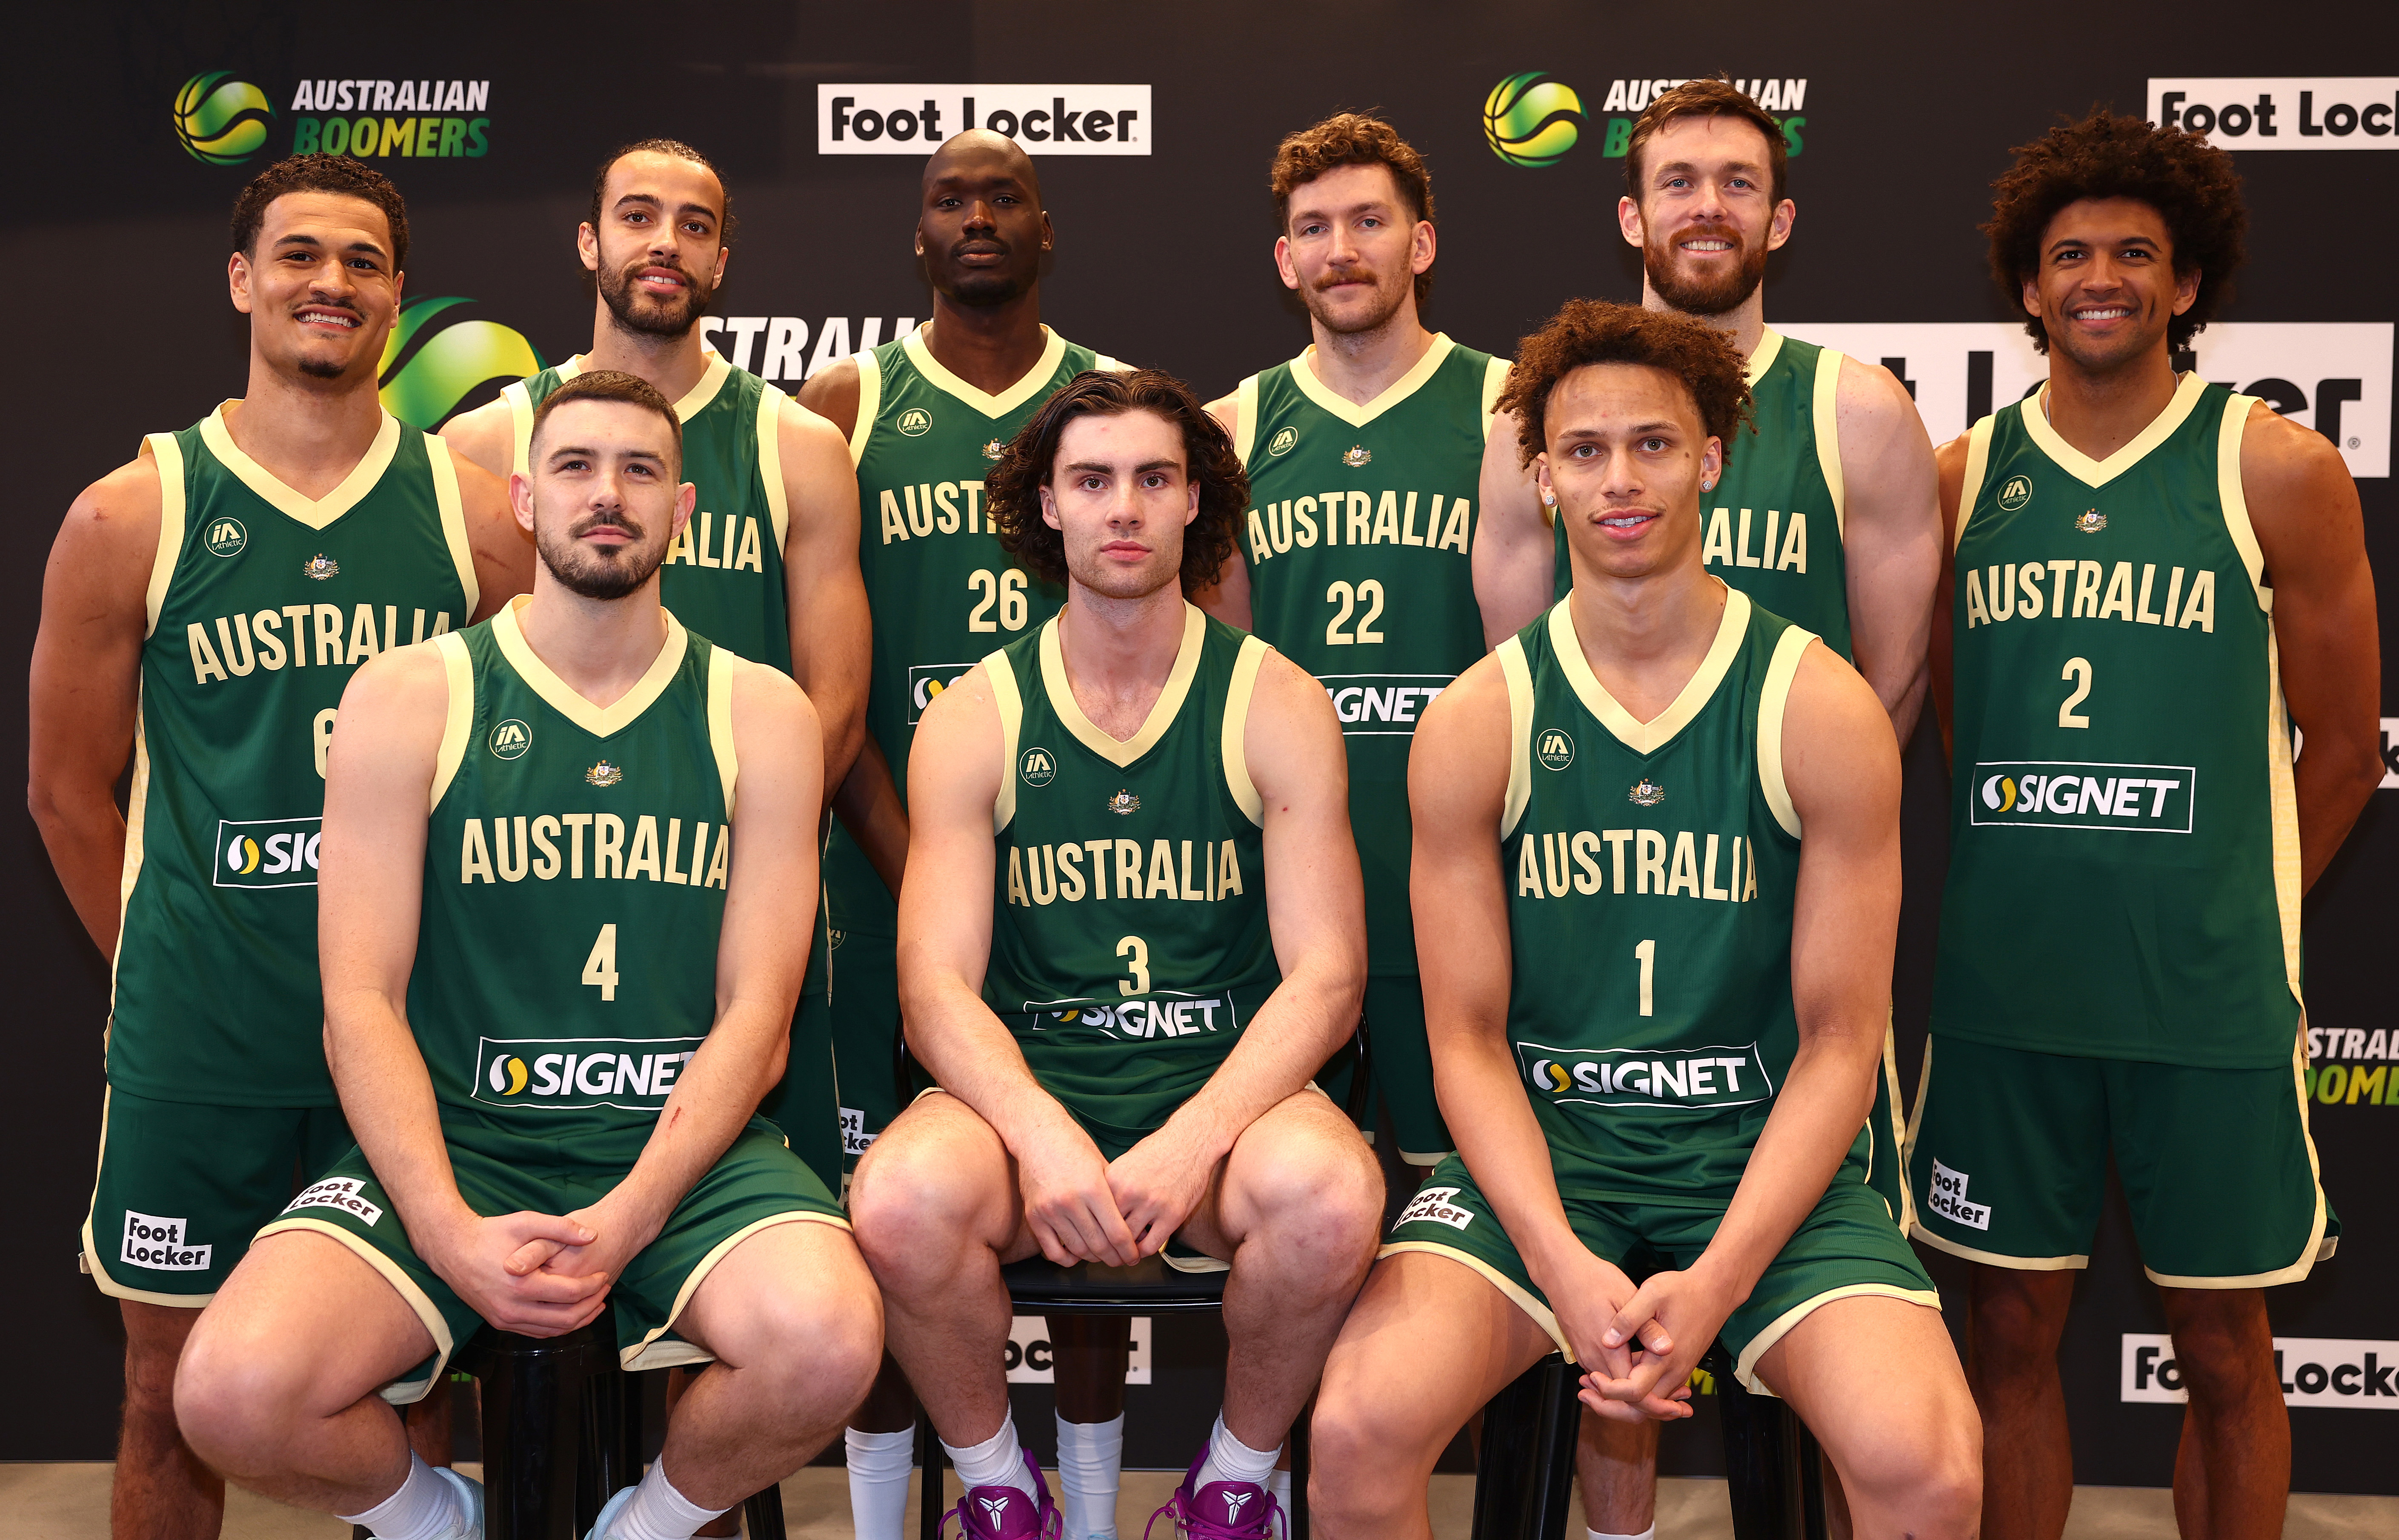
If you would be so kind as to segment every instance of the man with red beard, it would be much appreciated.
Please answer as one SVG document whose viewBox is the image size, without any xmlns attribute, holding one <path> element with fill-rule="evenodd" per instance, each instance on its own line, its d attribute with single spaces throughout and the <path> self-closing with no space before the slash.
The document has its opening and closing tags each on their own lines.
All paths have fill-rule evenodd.
<svg viewBox="0 0 2399 1540">
<path fill-rule="evenodd" d="M 1925 699 L 1931 606 L 1941 554 L 1937 478 L 1928 437 L 1904 388 L 1886 369 L 1782 335 L 1764 323 L 1762 285 L 1768 256 L 1790 239 L 1796 210 L 1786 194 L 1786 144 L 1779 122 L 1726 80 L 1699 78 L 1660 93 L 1633 127 L 1625 156 L 1627 193 L 1618 208 L 1624 239 L 1644 251 L 1644 306 L 1684 313 L 1731 335 L 1746 358 L 1755 427 L 1728 443 L 1726 471 L 1703 507 L 1703 565 L 1771 612 L 1816 633 L 1874 687 L 1904 748 Z M 1564 533 L 1518 463 L 1513 425 L 1491 435 L 1483 472 L 1484 524 L 1473 551 L 1477 592 L 1495 644 L 1534 618 L 1574 582 Z M 1586 1417 L 1580 1471 L 1594 1536 L 1639 1536 L 1653 1528 L 1655 1424 L 1606 1424 Z M 1901 1158 L 1895 1044 L 1888 1038 L 1873 1112 L 1863 1133 L 1867 1180 L 1904 1228 L 1912 1216 Z"/>
</svg>

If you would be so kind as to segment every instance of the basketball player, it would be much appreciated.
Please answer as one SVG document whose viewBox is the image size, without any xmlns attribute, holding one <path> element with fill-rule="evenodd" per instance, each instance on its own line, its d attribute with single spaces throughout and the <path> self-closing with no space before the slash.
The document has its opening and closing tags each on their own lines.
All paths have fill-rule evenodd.
<svg viewBox="0 0 2399 1540">
<path fill-rule="evenodd" d="M 705 348 L 697 323 L 724 280 L 735 228 L 729 196 L 714 166 L 696 149 L 673 140 L 645 140 L 615 152 L 595 173 L 591 209 L 577 233 L 577 251 L 596 290 L 591 350 L 513 385 L 488 405 L 452 420 L 443 432 L 458 451 L 498 475 L 526 474 L 532 415 L 548 394 L 588 369 L 621 370 L 645 379 L 675 404 L 684 439 L 684 472 L 697 489 L 698 509 L 661 569 L 662 600 L 682 622 L 716 644 L 789 673 L 803 685 L 825 726 L 827 785 L 840 784 L 860 742 L 869 642 L 865 594 L 858 574 L 856 488 L 840 432 L 771 385 Z M 829 1186 L 838 1189 L 842 1171 L 838 1111 L 826 1024 L 817 1012 L 796 1022 L 793 1054 L 774 1114 L 797 1150 Z"/>
<path fill-rule="evenodd" d="M 1472 504 L 1506 363 L 1425 330 L 1418 314 L 1436 254 L 1430 177 L 1419 154 L 1381 119 L 1343 113 L 1285 138 L 1269 171 L 1282 230 L 1274 248 L 1279 275 L 1308 308 L 1313 343 L 1295 358 L 1249 378 L 1209 409 L 1227 429 L 1251 478 L 1245 536 L 1211 603 L 1221 617 L 1250 629 L 1320 679 L 1342 722 L 1350 776 L 1350 814 L 1367 893 L 1369 974 L 1364 1005 L 1375 1079 L 1391 1114 L 1402 1161 L 1429 1169 L 1452 1148 L 1434 1095 L 1406 897 L 1409 844 L 1405 776 L 1411 736 L 1420 709 L 1485 651 L 1471 573 Z"/>
<path fill-rule="evenodd" d="M 1634 124 L 1624 158 L 1628 192 L 1619 204 L 1623 237 L 1644 252 L 1644 304 L 1691 316 L 1730 335 L 1742 352 L 1755 404 L 1752 428 L 1728 443 L 1727 475 L 1707 501 L 1701 560 L 1707 570 L 1824 641 L 1873 685 L 1904 748 L 1921 709 L 1939 534 L 1931 449 L 1907 390 L 1884 368 L 1780 334 L 1764 323 L 1762 284 L 1768 254 L 1790 239 L 1796 209 L 1786 195 L 1786 144 L 1779 123 L 1727 80 L 1700 78 L 1660 93 Z M 1502 431 L 1484 466 L 1487 530 L 1474 556 L 1495 643 L 1572 585 L 1565 531 L 1552 532 Z M 1655 1426 L 1605 1425 L 1587 1418 L 1580 1475 L 1595 1534 L 1637 1536 L 1652 1526 Z M 1877 1091 L 1866 1177 L 1904 1227 L 1907 1221 L 1895 1039 L 1887 1045 Z"/>
<path fill-rule="evenodd" d="M 2189 1395 L 2173 1480 L 2181 1533 L 2227 1538 L 2281 1533 L 2291 1440 L 2263 1289 L 2304 1278 L 2338 1237 L 2307 1128 L 2299 906 L 2380 780 L 2377 608 L 2355 486 L 2326 439 L 2171 362 L 2215 313 L 2243 254 L 2245 215 L 2231 156 L 2197 137 L 2103 113 L 2028 144 L 1997 184 L 1990 265 L 2051 364 L 2048 384 L 1939 452 L 1949 556 L 1935 631 L 1934 686 L 1949 737 L 1955 791 L 1928 1062 L 1909 1141 L 1918 1238 L 1972 1262 L 1969 1364 L 1988 1446 L 2011 1452 L 1986 1492 L 1983 1533 L 1999 1540 L 2059 1535 L 2072 1493 L 2071 1454 L 2055 1353 L 2098 1218 L 2111 1153 Z M 2026 937 L 2020 921 L 2033 904 L 2073 920 Z"/>
<path fill-rule="evenodd" d="M 533 559 L 495 480 L 382 410 L 377 371 L 400 303 L 409 235 L 404 201 L 386 177 L 350 158 L 308 155 L 278 162 L 247 183 L 234 204 L 228 280 L 233 306 L 250 317 L 246 391 L 183 432 L 148 436 L 135 458 L 88 489 L 70 509 L 52 550 L 31 677 L 30 802 L 61 882 L 97 946 L 115 962 L 102 1159 L 83 1237 L 83 1265 L 121 1307 L 127 1331 L 126 1393 L 112 1504 L 114 1533 L 146 1540 L 214 1536 L 222 1520 L 223 1487 L 176 1433 L 170 1390 L 184 1336 L 258 1230 L 291 1197 L 293 1169 L 318 1169 L 349 1142 L 322 1053 L 315 893 L 326 747 L 345 684 L 355 668 L 381 652 L 462 626 L 526 588 Z M 113 790 L 132 759 L 129 822 Z"/>
<path fill-rule="evenodd" d="M 1426 716 L 1411 765 L 1415 905 L 1436 1066 L 1458 1149 L 1404 1211 L 1331 1358 L 1317 1412 L 1313 1520 L 1328 1536 L 1429 1536 L 1424 1483 L 1440 1451 L 1474 1409 L 1553 1347 L 1583 1366 L 1584 1403 L 1612 1419 L 1687 1416 L 1686 1376 L 1720 1332 L 1744 1385 L 1790 1399 L 1841 1470 L 1863 1533 L 1967 1536 L 1976 1517 L 1978 1430 L 1932 1288 L 1883 1205 L 1858 1176 L 1874 1064 L 1884 1039 L 1900 889 L 1898 755 L 1874 692 L 1828 647 L 1705 572 L 1703 508 L 1745 403 L 1741 353 L 1722 331 L 1662 312 L 1576 300 L 1523 346 L 1503 402 L 1523 425 L 1520 447 L 1572 543 L 1570 596 L 1461 677 Z M 1644 1253 L 1662 1267 L 1636 1289 L 1626 1273 Z"/>
<path fill-rule="evenodd" d="M 1036 629 L 1058 609 L 1064 591 L 1015 563 L 996 539 L 983 482 L 1006 445 L 1050 395 L 1079 371 L 1122 366 L 1061 337 L 1041 323 L 1039 275 L 1054 236 L 1032 160 L 1009 138 L 973 129 L 948 140 L 926 163 L 913 247 L 932 290 L 933 317 L 918 331 L 828 368 L 806 382 L 799 399 L 847 436 L 861 507 L 861 563 L 872 606 L 874 664 L 865 713 L 868 740 L 834 801 L 839 820 L 825 852 L 830 999 L 811 994 L 803 1010 L 830 1012 L 851 1164 L 900 1109 L 900 1015 L 893 966 L 894 902 L 908 853 L 909 823 L 903 796 L 912 738 L 921 710 L 994 647 Z M 1113 1527 L 1127 1322 L 1059 1319 L 1050 1328 L 1060 1357 L 1060 1434 L 1070 1515 L 1102 1536 Z M 847 1435 L 855 1522 L 861 1540 L 901 1540 L 916 1415 L 899 1375 L 888 1372 Z"/>
<path fill-rule="evenodd" d="M 533 593 L 477 628 L 376 662 L 350 688 L 328 783 L 323 938 L 328 1050 L 359 1142 L 268 1226 L 191 1337 L 177 1403 L 187 1438 L 231 1479 L 285 1503 L 333 1511 L 384 1540 L 448 1540 L 482 1533 L 480 1489 L 410 1455 L 392 1408 L 440 1382 L 454 1346 L 481 1325 L 549 1337 L 588 1325 L 613 1301 L 616 1342 L 627 1369 L 712 1361 L 673 1412 L 660 1458 L 602 1509 L 591 1540 L 681 1540 L 725 1507 L 804 1464 L 868 1385 L 879 1355 L 879 1305 L 832 1195 L 753 1109 L 779 1073 L 806 952 L 822 759 L 814 710 L 789 678 L 696 637 L 659 604 L 657 573 L 696 503 L 680 476 L 677 412 L 639 377 L 595 369 L 562 385 L 535 410 L 529 474 L 511 477 L 513 505 L 542 559 Z"/>
<path fill-rule="evenodd" d="M 1177 381 L 1145 371 L 1082 373 L 1051 399 L 1006 449 L 987 500 L 1010 554 L 1070 594 L 1057 617 L 985 658 L 926 711 L 911 769 L 913 836 L 901 904 L 901 988 L 912 1048 L 940 1083 L 893 1122 L 857 1169 L 851 1212 L 889 1311 L 890 1343 L 968 1489 L 957 1510 L 969 1540 L 1058 1533 L 1059 1518 L 1010 1417 L 1000 1355 L 1011 1316 L 999 1264 L 1033 1255 L 1128 1265 L 1175 1242 L 1231 1269 L 1223 1313 L 1231 1348 L 1223 1413 L 1161 1516 L 1188 1534 L 1264 1539 L 1279 1510 L 1265 1483 L 1371 1257 L 1382 1195 L 1378 1169 L 1355 1128 L 1308 1078 L 1355 1027 L 1365 960 L 1358 871 L 1348 828 L 1340 733 L 1321 686 L 1262 642 L 1207 616 L 1184 597 L 1216 574 L 1247 506 L 1242 474 L 1224 433 Z"/>
</svg>

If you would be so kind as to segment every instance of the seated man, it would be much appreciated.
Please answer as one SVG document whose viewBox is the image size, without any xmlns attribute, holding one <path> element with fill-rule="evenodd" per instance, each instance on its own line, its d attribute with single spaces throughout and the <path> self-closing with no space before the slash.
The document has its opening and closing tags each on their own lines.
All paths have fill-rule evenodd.
<svg viewBox="0 0 2399 1540">
<path fill-rule="evenodd" d="M 1177 1240 L 1200 1253 L 1178 1266 L 1230 1266 L 1223 1314 L 1231 1346 L 1222 1414 L 1164 1513 L 1188 1535 L 1265 1536 L 1274 1505 L 1264 1485 L 1372 1258 L 1383 1191 L 1361 1135 L 1308 1078 L 1356 1026 L 1365 969 L 1361 880 L 1349 834 L 1340 730 L 1321 686 L 1263 643 L 1206 616 L 1184 597 L 1214 578 L 1244 514 L 1246 483 L 1226 435 L 1176 380 L 1142 371 L 1077 375 L 1032 418 L 994 469 L 987 493 L 1002 543 L 1021 564 L 1069 590 L 1060 615 L 983 662 L 927 709 L 910 759 L 912 836 L 900 904 L 899 982 L 910 1046 L 941 1085 L 901 1114 L 860 1163 L 850 1199 L 860 1244 L 884 1291 L 892 1347 L 969 1490 L 958 1510 L 968 1540 L 1055 1533 L 1056 1511 L 1010 1421 L 1001 1358 L 1011 1313 L 999 1265 L 1034 1255 L 1124 1266 Z"/>
<path fill-rule="evenodd" d="M 511 479 L 513 505 L 540 555 L 533 593 L 480 626 L 370 661 L 348 687 L 329 763 L 320 910 L 329 1060 L 359 1145 L 269 1225 L 195 1329 L 178 1384 L 177 1412 L 192 1447 L 233 1480 L 284 1502 L 334 1512 L 386 1540 L 481 1536 L 481 1492 L 412 1456 L 393 1409 L 439 1385 L 454 1346 L 481 1326 L 549 1337 L 589 1325 L 613 1298 L 617 1344 L 628 1369 L 709 1362 L 673 1412 L 661 1457 L 602 1512 L 595 1540 L 678 1538 L 807 1461 L 865 1392 L 879 1359 L 879 1302 L 834 1202 L 754 1108 L 779 1075 L 807 948 L 821 764 L 817 717 L 796 684 L 694 637 L 659 605 L 657 569 L 695 499 L 680 477 L 680 426 L 669 402 L 636 376 L 596 371 L 563 385 L 539 407 L 530 475 Z"/>
<path fill-rule="evenodd" d="M 1978 1424 L 1931 1283 L 1864 1175 L 1864 1128 L 1883 1042 L 1900 893 L 1898 750 L 1877 696 L 1834 652 L 1702 570 L 1700 495 L 1718 480 L 1746 404 L 1742 358 L 1727 336 L 1671 314 L 1576 300 L 1525 344 L 1500 405 L 1520 416 L 1523 451 L 1569 541 L 1572 593 L 1461 677 L 1423 719 L 1409 773 L 1416 837 L 1412 892 L 1441 1106 L 1459 1146 L 1404 1212 L 1331 1355 L 1316 1417 L 1314 1522 L 1329 1537 L 1429 1535 L 1424 1479 L 1455 1430 L 1492 1395 L 1554 1347 L 1583 1368 L 1583 1402 L 1616 1420 L 1685 1417 L 1693 1362 L 1721 1335 L 1743 1385 L 1788 1398 L 1839 1469 L 1860 1535 L 1969 1535 L 1979 1494 Z"/>
</svg>

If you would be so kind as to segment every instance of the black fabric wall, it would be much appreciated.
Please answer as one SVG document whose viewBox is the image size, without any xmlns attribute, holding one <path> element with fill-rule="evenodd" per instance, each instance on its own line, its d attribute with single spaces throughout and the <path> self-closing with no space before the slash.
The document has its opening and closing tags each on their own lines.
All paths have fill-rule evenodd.
<svg viewBox="0 0 2399 1540">
<path fill-rule="evenodd" d="M 2399 61 L 2399 23 L 2387 5 L 2191 6 L 2066 19 L 1973 8 L 1731 1 L 1701 10 L 1520 1 L 1467 7 L 1414 0 L 1159 7 L 930 0 L 883 6 L 742 3 L 508 7 L 442 1 L 342 14 L 291 4 L 193 2 L 50 7 L 15 24 L 20 165 L 0 214 L 17 346 L 7 389 L 19 565 L 0 572 L 0 656 L 20 668 L 34 636 L 43 556 L 68 501 L 154 430 L 186 425 L 243 386 L 244 330 L 224 299 L 225 209 L 244 177 L 344 114 L 294 106 L 302 81 L 413 77 L 439 88 L 417 121 L 434 154 L 400 154 L 404 107 L 373 112 L 377 160 L 413 199 L 412 297 L 452 299 L 395 359 L 386 399 L 424 426 L 490 397 L 523 344 L 553 362 L 587 343 L 590 307 L 570 245 L 596 158 L 625 139 L 664 133 L 701 145 L 726 169 L 741 223 L 718 344 L 786 379 L 929 309 L 909 254 L 917 156 L 820 153 L 820 85 L 979 82 L 985 111 L 1008 99 L 1024 113 L 1090 85 L 1145 88 L 1134 154 L 1037 155 L 1059 238 L 1045 311 L 1065 335 L 1220 390 L 1305 344 L 1305 317 L 1272 277 L 1266 165 L 1281 134 L 1340 107 L 1382 108 L 1430 158 L 1443 243 L 1430 319 L 1468 344 L 1502 352 L 1568 295 L 1638 296 L 1638 263 L 1615 232 L 1623 89 L 1705 72 L 1774 83 L 1795 141 L 1796 240 L 1769 268 L 1768 317 L 1780 323 L 2006 323 L 1975 229 L 2011 146 L 2097 102 L 2143 111 L 2150 80 L 2243 76 L 2206 102 L 2313 86 L 2311 123 L 2346 91 L 2353 127 L 2290 154 L 2243 153 L 2254 235 L 2229 322 L 2379 324 L 2379 331 L 2254 332 L 2238 355 L 2276 359 L 2263 390 L 2296 412 L 2342 402 L 2338 432 L 2361 460 L 2369 550 L 2381 567 L 2399 559 L 2389 466 L 2395 156 L 2357 107 L 2393 101 L 2397 81 L 2318 81 Z M 0 1082 L 0 1169 L 7 1171 L 0 1313 L 17 1325 L 0 1459 L 107 1458 L 118 1390 L 115 1314 L 73 1263 L 96 1146 L 107 976 L 55 885 L 29 818 L 0 838 L 0 963 L 11 983 L 10 1071 Z M 2388 974 L 2399 827 L 2379 798 L 2309 905 L 2308 986 L 2320 1045 L 2315 1129 L 2328 1189 L 2348 1227 L 2338 1260 L 2272 1298 L 2277 1332 L 2297 1387 L 2368 1349 L 2399 1362 L 2399 1210 L 2386 1175 L 2399 1138 Z M 2113 1206 L 2066 1344 L 2080 1474 L 2089 1482 L 2161 1484 L 2168 1476 L 2179 1409 L 2125 1399 L 2126 1335 L 2164 1330 Z M 1909 754 L 1908 881 L 1896 996 L 1910 1093 L 1920 1051 L 1945 840 L 1946 777 L 1934 741 L 1922 734 Z M 2397 1491 L 2381 1398 L 2294 1411 L 2299 1488 Z M 1133 1464 L 1180 1466 L 1214 1398 L 1206 1339 L 1160 1328 L 1155 1384 L 1134 1393 Z M 1577 94 L 1579 142 L 1545 166 L 1509 165 L 1485 139 L 1484 99 L 1505 79 L 1538 71 Z M 255 87 L 263 135 L 197 114 L 184 123 L 216 165 L 184 148 L 173 106 L 186 81 L 224 73 L 199 89 L 236 109 Z M 1928 381 L 1963 369 L 1961 332 L 1927 330 L 1894 353 Z M 2023 928 L 2028 967 L 2045 925 L 2073 924 L 2071 894 Z M 1669 1467 L 1704 1469 L 1712 1452 L 1678 1429 Z M 22 748 L 15 715 L 0 720 L 0 753 Z M 1087 102 L 1120 111 L 1136 98 L 1094 91 Z"/>
</svg>

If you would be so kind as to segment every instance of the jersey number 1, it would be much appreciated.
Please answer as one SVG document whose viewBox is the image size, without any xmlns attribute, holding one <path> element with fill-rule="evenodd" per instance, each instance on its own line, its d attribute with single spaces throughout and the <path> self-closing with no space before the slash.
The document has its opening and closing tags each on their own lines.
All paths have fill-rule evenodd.
<svg viewBox="0 0 2399 1540">
<path fill-rule="evenodd" d="M 599 987 L 603 1002 L 613 1002 L 619 980 L 617 960 L 617 926 L 614 922 L 602 925 L 583 969 L 580 980 L 582 984 Z"/>
<path fill-rule="evenodd" d="M 1633 951 L 1639 964 L 1639 1015 L 1646 1018 L 1653 1014 L 1653 978 L 1656 944 L 1654 939 L 1643 939 Z"/>
</svg>

